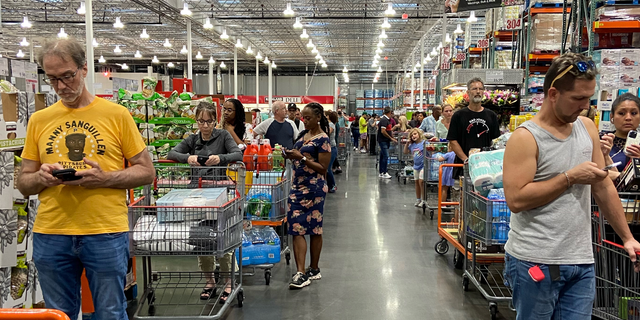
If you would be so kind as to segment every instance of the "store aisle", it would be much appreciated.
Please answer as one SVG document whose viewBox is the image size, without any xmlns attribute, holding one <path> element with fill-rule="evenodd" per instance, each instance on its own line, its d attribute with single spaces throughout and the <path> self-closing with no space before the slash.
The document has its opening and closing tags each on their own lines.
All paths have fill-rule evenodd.
<svg viewBox="0 0 640 320">
<path fill-rule="evenodd" d="M 320 262 L 323 279 L 299 291 L 288 290 L 288 284 L 294 269 L 283 262 L 274 268 L 270 287 L 265 285 L 263 274 L 253 277 L 246 277 L 244 283 L 246 301 L 242 310 L 235 304 L 227 314 L 227 319 L 363 319 L 367 320 L 384 319 L 436 319 L 440 320 L 479 319 L 490 319 L 487 302 L 473 287 L 466 293 L 462 290 L 461 271 L 453 269 L 452 250 L 445 256 L 440 256 L 433 250 L 438 238 L 436 231 L 436 222 L 421 214 L 423 210 L 413 207 L 414 191 L 412 184 L 403 185 L 394 180 L 381 180 L 377 178 L 374 157 L 358 154 L 350 159 L 349 165 L 343 174 L 337 175 L 338 192 L 327 197 L 324 219 L 324 246 Z M 155 268 L 173 270 L 185 267 L 184 258 L 156 261 Z M 500 319 L 515 319 L 514 313 L 508 310 L 508 305 L 500 304 Z M 193 258 L 193 270 L 197 270 L 197 261 Z"/>
</svg>

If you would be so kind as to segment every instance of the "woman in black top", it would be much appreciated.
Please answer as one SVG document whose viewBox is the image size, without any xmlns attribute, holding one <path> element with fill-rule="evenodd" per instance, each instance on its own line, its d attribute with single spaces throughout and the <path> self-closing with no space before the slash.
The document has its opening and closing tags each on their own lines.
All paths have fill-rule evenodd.
<svg viewBox="0 0 640 320">
<path fill-rule="evenodd" d="M 235 99 L 229 99 L 224 102 L 222 111 L 224 116 L 223 120 L 222 128 L 229 132 L 233 138 L 235 142 L 239 145 L 244 146 L 244 142 L 246 130 L 245 119 L 245 113 L 243 104 L 239 100 Z"/>
</svg>

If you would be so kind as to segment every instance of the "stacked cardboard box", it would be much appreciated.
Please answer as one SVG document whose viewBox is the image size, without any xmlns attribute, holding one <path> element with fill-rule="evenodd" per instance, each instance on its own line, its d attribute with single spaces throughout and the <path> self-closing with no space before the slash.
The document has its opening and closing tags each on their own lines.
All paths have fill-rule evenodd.
<svg viewBox="0 0 640 320">
<path fill-rule="evenodd" d="M 562 14 L 537 14 L 534 19 L 534 26 L 532 29 L 531 44 L 532 52 L 541 51 L 557 51 L 561 50 L 563 21 Z"/>
</svg>

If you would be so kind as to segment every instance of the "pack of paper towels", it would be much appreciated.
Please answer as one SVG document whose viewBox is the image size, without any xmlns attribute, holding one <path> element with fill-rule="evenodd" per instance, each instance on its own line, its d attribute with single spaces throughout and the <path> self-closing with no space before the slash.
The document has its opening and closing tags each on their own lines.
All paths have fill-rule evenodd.
<svg viewBox="0 0 640 320">
<path fill-rule="evenodd" d="M 477 153 L 469 156 L 469 172 L 472 184 L 477 192 L 486 197 L 491 189 L 504 187 L 502 178 L 503 172 L 502 168 L 503 164 L 504 150 L 497 150 L 495 151 L 490 151 Z"/>
</svg>

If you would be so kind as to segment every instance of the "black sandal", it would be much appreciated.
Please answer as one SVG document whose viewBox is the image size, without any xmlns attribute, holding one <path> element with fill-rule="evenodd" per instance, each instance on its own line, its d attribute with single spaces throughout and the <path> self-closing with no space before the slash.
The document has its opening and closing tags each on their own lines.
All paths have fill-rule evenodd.
<svg viewBox="0 0 640 320">
<path fill-rule="evenodd" d="M 225 288 L 221 294 L 221 295 L 219 299 L 220 303 L 224 304 L 225 303 L 227 302 L 229 295 L 230 297 L 231 292 L 227 292 L 226 290 L 228 289 L 231 291 L 232 289 L 231 285 L 229 283 Z"/>
<path fill-rule="evenodd" d="M 200 295 L 200 300 L 208 300 L 210 299 L 212 295 L 214 295 L 215 286 L 211 287 L 205 287 L 202 291 Z"/>
</svg>

